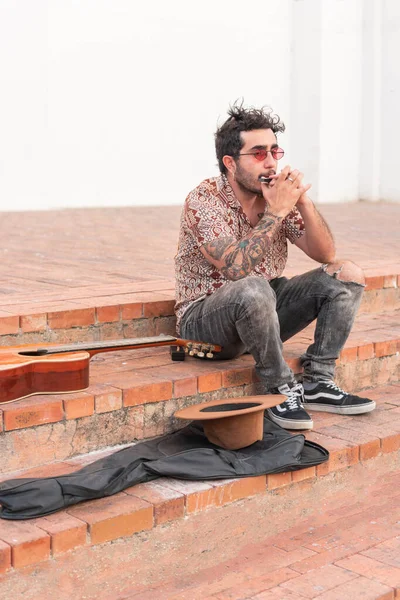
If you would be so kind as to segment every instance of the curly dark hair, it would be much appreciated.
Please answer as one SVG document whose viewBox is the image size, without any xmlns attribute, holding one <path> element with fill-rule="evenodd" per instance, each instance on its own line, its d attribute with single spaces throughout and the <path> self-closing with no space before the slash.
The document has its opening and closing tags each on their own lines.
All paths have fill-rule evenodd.
<svg viewBox="0 0 400 600">
<path fill-rule="evenodd" d="M 227 170 L 222 161 L 223 156 L 228 155 L 237 159 L 244 144 L 240 135 L 242 131 L 249 131 L 259 129 L 271 129 L 275 134 L 279 132 L 281 133 L 285 131 L 285 125 L 280 120 L 279 116 L 273 114 L 269 107 L 263 107 L 259 109 L 252 107 L 247 109 L 243 107 L 243 102 L 239 103 L 236 102 L 229 108 L 228 113 L 229 117 L 217 130 L 215 134 L 215 145 L 219 168 L 222 174 L 226 174 Z"/>
</svg>

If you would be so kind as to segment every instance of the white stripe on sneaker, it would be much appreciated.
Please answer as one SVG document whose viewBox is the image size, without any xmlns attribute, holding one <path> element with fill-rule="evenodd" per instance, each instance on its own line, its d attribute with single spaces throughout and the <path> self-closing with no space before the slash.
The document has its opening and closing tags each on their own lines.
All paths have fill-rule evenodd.
<svg viewBox="0 0 400 600">
<path fill-rule="evenodd" d="M 312 400 L 325 399 L 340 400 L 344 398 L 344 394 L 338 395 L 328 394 L 325 392 L 318 392 L 317 394 L 311 395 L 311 394 L 307 392 L 306 391 L 304 396 L 307 401 Z"/>
</svg>

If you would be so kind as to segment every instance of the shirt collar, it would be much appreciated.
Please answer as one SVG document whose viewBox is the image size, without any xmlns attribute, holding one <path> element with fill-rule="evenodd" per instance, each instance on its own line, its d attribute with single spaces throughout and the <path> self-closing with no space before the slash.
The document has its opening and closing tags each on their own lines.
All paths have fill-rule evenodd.
<svg viewBox="0 0 400 600">
<path fill-rule="evenodd" d="M 225 174 L 221 174 L 221 179 L 225 198 L 230 207 L 236 210 L 241 209 L 241 206 Z"/>
</svg>

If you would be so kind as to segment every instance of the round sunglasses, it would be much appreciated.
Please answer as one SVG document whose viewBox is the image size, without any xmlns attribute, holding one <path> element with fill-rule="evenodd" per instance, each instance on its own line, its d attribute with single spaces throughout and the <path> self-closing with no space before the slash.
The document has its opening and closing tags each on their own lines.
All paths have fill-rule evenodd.
<svg viewBox="0 0 400 600">
<path fill-rule="evenodd" d="M 254 156 L 257 161 L 264 161 L 267 157 L 268 153 L 270 152 L 272 156 L 275 160 L 280 160 L 284 155 L 284 151 L 283 149 L 279 147 L 275 147 L 270 150 L 262 149 L 255 150 L 254 152 L 246 153 L 240 153 L 239 156 L 243 156 L 250 155 Z"/>
</svg>

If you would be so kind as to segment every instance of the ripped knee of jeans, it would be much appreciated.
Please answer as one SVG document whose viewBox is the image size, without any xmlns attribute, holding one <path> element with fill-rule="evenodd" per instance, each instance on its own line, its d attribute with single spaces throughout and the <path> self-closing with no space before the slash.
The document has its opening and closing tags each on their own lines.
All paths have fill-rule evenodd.
<svg viewBox="0 0 400 600">
<path fill-rule="evenodd" d="M 335 279 L 339 280 L 343 283 L 350 283 L 364 287 L 365 287 L 365 281 L 363 273 L 361 269 L 355 264 L 349 261 L 341 261 L 343 262 L 331 263 L 326 263 L 321 265 L 321 269 L 330 276 Z M 330 271 L 329 268 L 333 269 L 333 272 Z"/>
<path fill-rule="evenodd" d="M 328 272 L 328 267 L 331 265 L 328 263 L 326 263 L 321 265 L 321 269 L 326 273 L 336 279 L 338 278 L 338 275 L 342 272 L 343 268 L 344 265 L 342 264 L 337 270 L 332 273 Z"/>
</svg>

